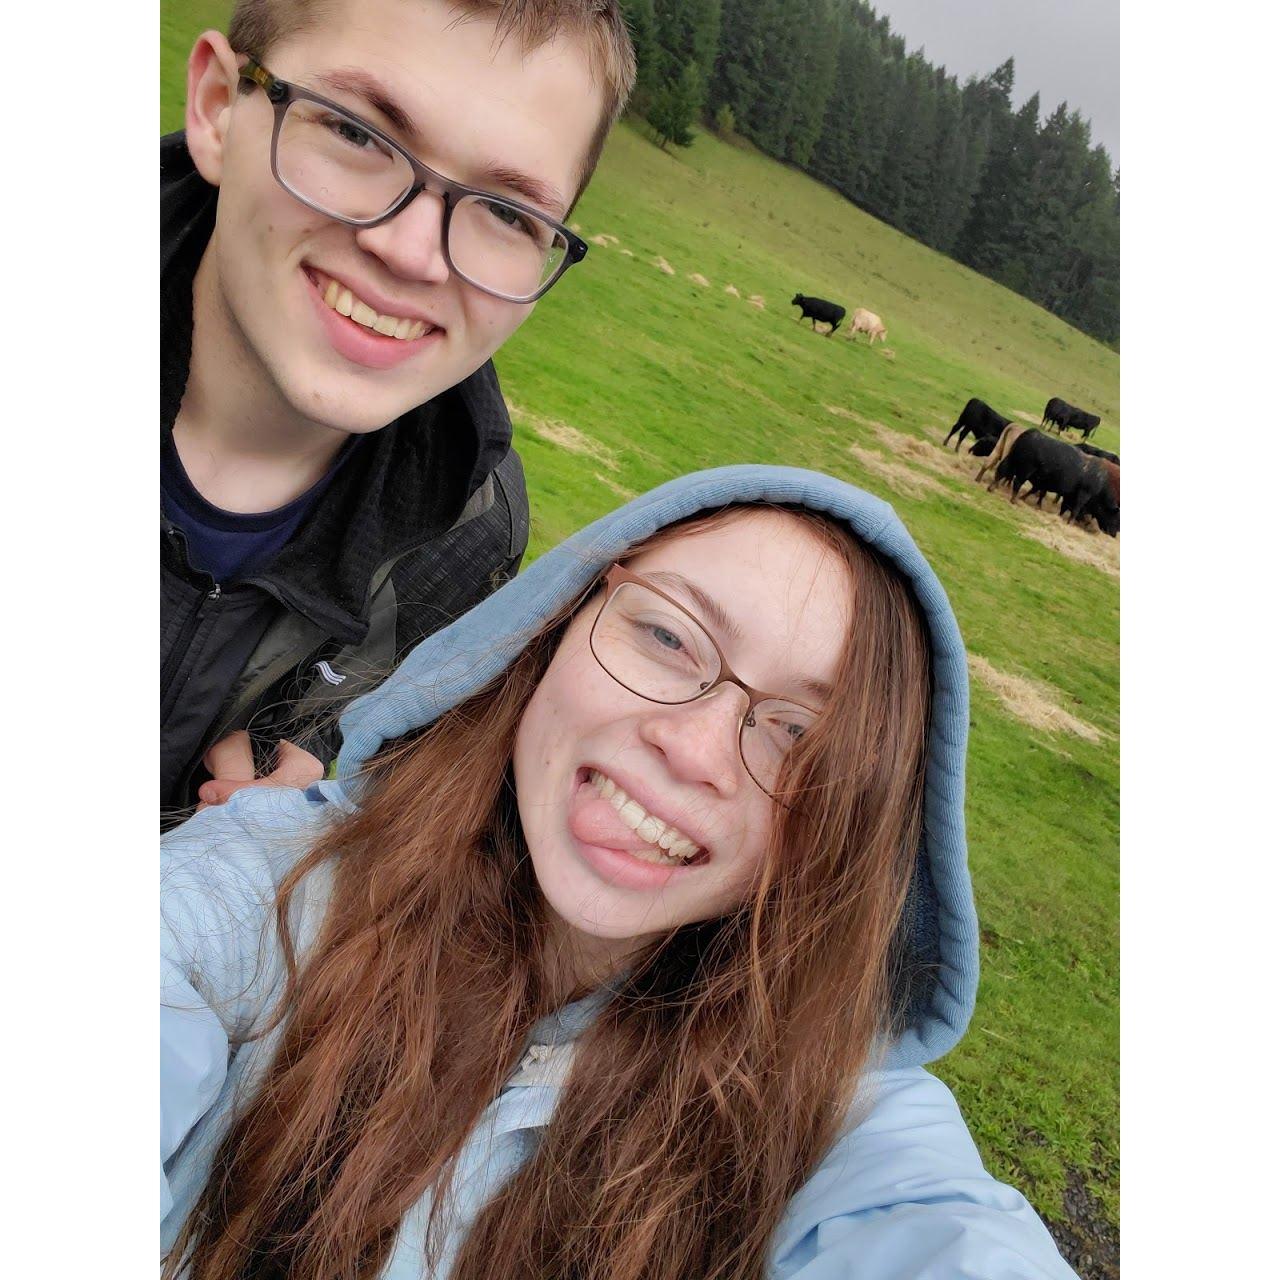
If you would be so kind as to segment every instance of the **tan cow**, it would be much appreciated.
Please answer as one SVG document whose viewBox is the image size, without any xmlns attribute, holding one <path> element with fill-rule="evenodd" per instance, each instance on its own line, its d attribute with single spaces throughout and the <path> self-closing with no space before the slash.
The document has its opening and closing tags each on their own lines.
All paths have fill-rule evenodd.
<svg viewBox="0 0 1280 1280">
<path fill-rule="evenodd" d="M 847 335 L 852 339 L 858 332 L 866 332 L 869 336 L 869 346 L 878 338 L 884 343 L 887 336 L 887 331 L 879 316 L 863 308 L 856 308 L 853 313 L 851 325 Z"/>
<path fill-rule="evenodd" d="M 1006 457 L 1016 441 L 1029 428 L 1010 423 L 1003 430 L 986 461 L 975 478 L 979 483 L 988 469 L 995 467 Z M 994 488 L 997 482 L 997 478 L 995 474 L 987 487 L 989 492 Z"/>
</svg>

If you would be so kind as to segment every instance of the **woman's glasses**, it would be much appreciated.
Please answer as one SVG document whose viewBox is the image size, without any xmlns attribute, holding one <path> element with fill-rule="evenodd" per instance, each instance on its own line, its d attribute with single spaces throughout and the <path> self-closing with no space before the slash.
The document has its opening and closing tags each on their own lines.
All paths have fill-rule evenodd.
<svg viewBox="0 0 1280 1280">
<path fill-rule="evenodd" d="M 749 701 L 739 729 L 739 750 L 748 775 L 768 794 L 777 799 L 777 786 L 790 752 L 817 719 L 818 712 L 794 701 L 753 689 L 732 672 L 716 642 L 696 618 L 668 596 L 619 564 L 613 566 L 605 577 L 605 601 L 591 628 L 590 647 L 598 663 L 618 684 L 641 697 L 660 704 L 681 704 L 697 700 L 727 682 L 745 691 Z"/>
<path fill-rule="evenodd" d="M 531 303 L 545 294 L 568 268 L 586 256 L 587 244 L 566 227 L 530 206 L 448 180 L 424 165 L 374 125 L 333 102 L 295 84 L 279 80 L 250 57 L 241 70 L 241 77 L 263 88 L 276 112 L 271 148 L 271 171 L 283 188 L 309 208 L 354 227 L 374 227 L 394 217 L 424 191 L 441 196 L 444 205 L 443 240 L 445 258 L 452 272 L 487 294 L 510 302 Z"/>
</svg>

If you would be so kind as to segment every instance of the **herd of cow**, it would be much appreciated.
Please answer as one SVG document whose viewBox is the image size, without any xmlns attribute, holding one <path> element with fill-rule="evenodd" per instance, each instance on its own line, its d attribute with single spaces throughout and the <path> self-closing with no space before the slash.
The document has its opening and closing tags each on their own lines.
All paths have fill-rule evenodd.
<svg viewBox="0 0 1280 1280">
<path fill-rule="evenodd" d="M 1059 498 L 1059 514 L 1069 522 L 1086 527 L 1091 518 L 1102 532 L 1114 537 L 1119 533 L 1120 483 L 1119 456 L 1086 443 L 1100 423 L 1100 417 L 1053 396 L 1046 404 L 1040 426 L 1052 429 L 1058 438 L 1032 427 L 1016 426 L 980 399 L 970 398 L 944 442 L 944 447 L 956 436 L 956 453 L 967 436 L 975 437 L 969 451 L 974 456 L 988 458 L 976 477 L 979 482 L 990 468 L 995 469 L 987 491 L 1002 483 L 1010 484 L 1010 503 L 1015 502 L 1024 483 L 1031 485 L 1025 496 L 1040 508 L 1047 493 Z M 846 314 L 844 306 L 828 300 L 796 293 L 791 304 L 800 308 L 800 319 L 809 318 L 815 331 L 818 322 L 828 324 L 827 337 L 834 333 Z M 885 339 L 886 329 L 878 316 L 860 307 L 854 311 L 849 335 L 867 331 L 871 342 Z M 1073 446 L 1060 437 L 1068 430 L 1081 431 L 1081 441 Z"/>
<path fill-rule="evenodd" d="M 975 478 L 979 481 L 994 466 L 988 492 L 1003 482 L 1010 485 L 1010 503 L 1016 502 L 1024 482 L 1030 485 L 1025 498 L 1035 497 L 1040 508 L 1047 493 L 1059 497 L 1059 512 L 1066 520 L 1084 526 L 1091 517 L 1103 533 L 1116 537 L 1120 524 L 1120 473 L 1119 456 L 1086 443 L 1101 419 L 1056 397 L 1048 400 L 1040 426 L 1056 430 L 1057 437 L 1029 426 L 1018 426 L 975 397 L 968 401 L 943 443 L 945 448 L 955 436 L 957 454 L 964 439 L 971 434 L 975 439 L 968 452 L 987 459 Z M 1082 431 L 1081 441 L 1074 445 L 1061 438 L 1063 431 L 1073 428 Z"/>
</svg>

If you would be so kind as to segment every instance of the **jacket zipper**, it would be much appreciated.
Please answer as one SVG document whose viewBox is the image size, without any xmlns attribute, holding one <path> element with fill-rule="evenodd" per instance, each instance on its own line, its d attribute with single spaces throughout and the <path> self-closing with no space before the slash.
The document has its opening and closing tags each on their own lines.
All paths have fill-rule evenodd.
<svg viewBox="0 0 1280 1280">
<path fill-rule="evenodd" d="M 222 587 L 208 575 L 204 575 L 213 583 L 211 589 L 206 590 L 202 598 L 193 605 L 161 671 L 160 688 L 161 703 L 165 701 L 172 680 L 198 628 L 205 605 L 219 601 L 222 593 Z M 185 555 L 184 539 L 179 531 L 171 526 L 166 532 L 179 552 L 184 563 L 190 567 Z"/>
</svg>

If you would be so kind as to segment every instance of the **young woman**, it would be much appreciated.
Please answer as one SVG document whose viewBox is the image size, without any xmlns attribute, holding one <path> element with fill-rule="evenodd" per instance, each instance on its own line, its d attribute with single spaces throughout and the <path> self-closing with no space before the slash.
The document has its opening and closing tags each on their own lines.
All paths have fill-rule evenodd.
<svg viewBox="0 0 1280 1280">
<path fill-rule="evenodd" d="M 392 679 L 347 712 L 337 776 L 304 792 L 250 788 L 171 833 L 165 847 L 162 1143 L 166 1274 L 200 1280 L 283 1278 L 694 1280 L 1071 1276 L 1023 1197 L 987 1176 L 948 1090 L 921 1067 L 958 1041 L 973 1008 L 978 944 L 962 834 L 967 685 L 962 643 L 942 588 L 887 504 L 832 478 L 788 469 L 737 466 L 675 480 L 592 525 L 412 654 Z"/>
</svg>

